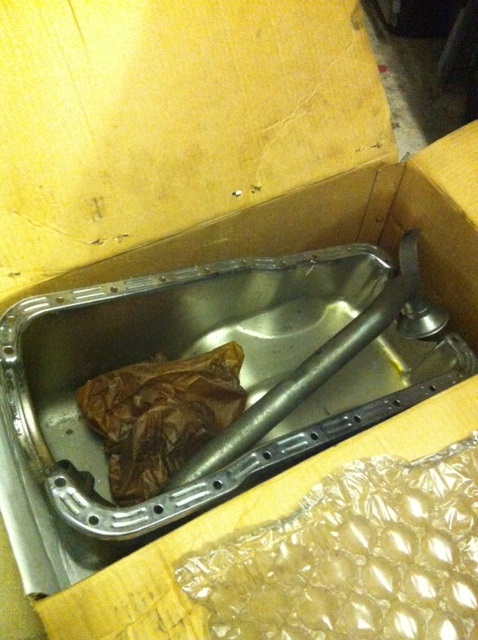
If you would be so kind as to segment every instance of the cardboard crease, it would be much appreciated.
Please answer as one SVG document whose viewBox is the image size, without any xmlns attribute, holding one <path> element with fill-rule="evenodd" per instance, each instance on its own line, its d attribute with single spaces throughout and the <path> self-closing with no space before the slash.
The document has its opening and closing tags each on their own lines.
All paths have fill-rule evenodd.
<svg viewBox="0 0 478 640">
<path fill-rule="evenodd" d="M 358 241 L 378 243 L 395 257 L 402 231 L 416 226 L 420 231 L 425 292 L 452 311 L 453 326 L 478 350 L 478 251 L 476 181 L 478 166 L 478 123 L 473 123 L 424 150 L 405 167 L 398 164 L 389 110 L 357 1 L 301 3 L 282 0 L 185 3 L 105 1 L 94 6 L 86 0 L 60 0 L 55 3 L 9 5 L 3 8 L 4 26 L 0 64 L 3 79 L 0 160 L 4 168 L 0 204 L 5 229 L 0 254 L 0 309 L 28 295 L 40 295 L 238 257 L 282 255 Z M 291 512 L 312 485 L 347 461 L 386 453 L 410 459 L 432 453 L 468 435 L 478 422 L 478 380 L 477 376 L 356 437 L 303 462 L 197 518 L 68 589 L 32 603 L 52 640 L 195 640 L 205 637 L 205 612 L 187 599 L 173 579 L 179 560 L 234 533 L 278 519 Z M 15 598 L 15 616 L 29 618 L 29 604 Z M 38 620 L 33 620 L 30 635 L 38 632 Z"/>
</svg>

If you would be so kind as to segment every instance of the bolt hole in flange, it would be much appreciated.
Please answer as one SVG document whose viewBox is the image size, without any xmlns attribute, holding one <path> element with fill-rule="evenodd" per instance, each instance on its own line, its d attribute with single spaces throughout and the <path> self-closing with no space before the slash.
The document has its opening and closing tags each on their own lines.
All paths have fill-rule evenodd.
<svg viewBox="0 0 478 640">
<path fill-rule="evenodd" d="M 61 488 L 61 487 L 65 487 L 67 483 L 65 478 L 61 476 L 55 478 L 54 482 L 55 486 Z"/>
<path fill-rule="evenodd" d="M 158 515 L 162 514 L 164 512 L 164 508 L 162 505 L 158 504 L 159 505 L 155 505 L 153 509 L 154 513 Z"/>
<path fill-rule="evenodd" d="M 98 516 L 94 515 L 90 515 L 88 519 L 88 523 L 92 526 L 94 526 L 98 525 L 100 521 Z"/>
<path fill-rule="evenodd" d="M 222 488 L 223 484 L 221 480 L 215 480 L 213 483 L 213 485 L 214 489 L 218 490 Z"/>
<path fill-rule="evenodd" d="M 15 349 L 11 346 L 8 345 L 3 347 L 3 351 L 4 355 L 9 356 L 13 356 L 15 353 Z"/>
<path fill-rule="evenodd" d="M 268 451 L 264 451 L 262 455 L 265 460 L 269 460 L 273 457 L 272 456 L 271 452 Z"/>
</svg>

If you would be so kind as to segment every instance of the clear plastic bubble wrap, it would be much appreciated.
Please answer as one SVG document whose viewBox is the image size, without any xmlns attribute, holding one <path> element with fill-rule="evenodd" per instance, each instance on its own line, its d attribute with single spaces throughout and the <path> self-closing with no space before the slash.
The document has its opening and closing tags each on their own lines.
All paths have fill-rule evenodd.
<svg viewBox="0 0 478 640">
<path fill-rule="evenodd" d="M 202 556 L 191 558 L 175 572 L 179 585 L 190 597 L 210 610 L 207 623 L 211 638 L 229 640 L 386 640 L 478 640 L 478 433 L 469 439 L 456 444 L 439 454 L 411 463 L 388 456 L 350 463 L 326 478 L 309 493 L 297 512 L 289 517 L 245 534 Z"/>
</svg>

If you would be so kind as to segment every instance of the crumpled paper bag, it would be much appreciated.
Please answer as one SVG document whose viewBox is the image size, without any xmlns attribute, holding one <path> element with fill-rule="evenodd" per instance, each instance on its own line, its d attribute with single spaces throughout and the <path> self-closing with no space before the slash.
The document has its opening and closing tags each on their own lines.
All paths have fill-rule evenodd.
<svg viewBox="0 0 478 640">
<path fill-rule="evenodd" d="M 88 418 L 93 429 L 105 438 L 105 449 L 109 462 L 109 478 L 112 497 L 119 506 L 129 506 L 142 502 L 159 494 L 163 486 L 197 450 L 241 415 L 245 408 L 247 394 L 240 384 L 239 375 L 243 360 L 243 350 L 236 342 L 230 342 L 209 352 L 187 360 L 165 362 L 163 356 L 156 356 L 152 361 L 133 364 L 99 376 L 89 381 L 77 391 L 77 404 Z"/>
</svg>

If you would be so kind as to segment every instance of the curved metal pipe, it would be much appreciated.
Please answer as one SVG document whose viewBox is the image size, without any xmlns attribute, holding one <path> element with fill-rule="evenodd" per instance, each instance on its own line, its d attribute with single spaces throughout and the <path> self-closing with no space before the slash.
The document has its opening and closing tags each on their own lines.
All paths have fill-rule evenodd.
<svg viewBox="0 0 478 640">
<path fill-rule="evenodd" d="M 402 238 L 399 249 L 399 256 L 400 270 L 403 275 L 409 275 L 414 281 L 413 291 L 409 299 L 404 306 L 402 314 L 397 323 L 397 331 L 406 338 L 415 339 L 421 339 L 433 336 L 443 330 L 448 322 L 449 316 L 446 310 L 430 302 L 423 297 L 421 290 L 421 281 L 418 257 L 418 232 L 410 229 Z"/>
<path fill-rule="evenodd" d="M 383 289 L 369 305 L 362 312 L 340 331 L 304 361 L 286 378 L 273 387 L 238 419 L 204 446 L 166 486 L 165 490 L 169 490 L 198 479 L 225 466 L 256 444 L 275 426 L 389 326 L 396 317 L 413 292 L 416 279 L 407 275 L 399 275 L 386 283 Z"/>
</svg>

